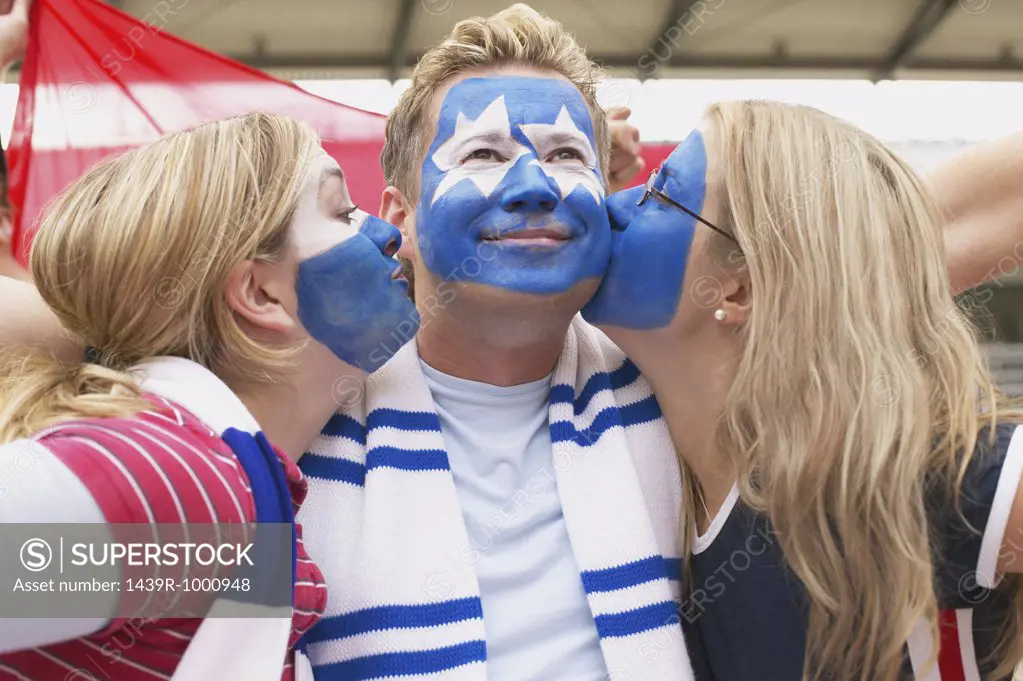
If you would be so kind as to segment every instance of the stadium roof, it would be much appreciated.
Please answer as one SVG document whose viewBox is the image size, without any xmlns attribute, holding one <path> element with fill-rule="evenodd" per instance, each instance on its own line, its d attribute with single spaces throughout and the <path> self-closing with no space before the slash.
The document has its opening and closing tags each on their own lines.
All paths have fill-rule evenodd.
<svg viewBox="0 0 1023 681">
<path fill-rule="evenodd" d="M 1016 0 L 532 0 L 532 6 L 562 21 L 598 60 L 620 77 L 801 77 L 989 79 L 1019 79 L 1023 74 L 1023 2 Z M 423 50 L 439 41 L 460 18 L 493 14 L 509 4 L 506 0 L 163 0 L 110 0 L 112 4 L 186 39 L 287 78 L 385 77 L 393 80 L 405 76 Z"/>
</svg>

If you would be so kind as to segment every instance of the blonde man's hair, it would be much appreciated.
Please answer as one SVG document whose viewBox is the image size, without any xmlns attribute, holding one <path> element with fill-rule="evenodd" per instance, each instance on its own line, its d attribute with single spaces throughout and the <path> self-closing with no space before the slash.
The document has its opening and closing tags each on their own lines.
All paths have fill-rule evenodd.
<svg viewBox="0 0 1023 681">
<path fill-rule="evenodd" d="M 586 57 L 584 50 L 559 22 L 542 15 L 521 2 L 488 18 L 476 17 L 460 21 L 444 41 L 424 54 L 413 71 L 410 84 L 387 119 L 385 143 L 382 154 L 382 166 L 387 183 L 397 187 L 413 201 L 418 195 L 422 162 L 433 128 L 430 113 L 434 95 L 446 80 L 465 71 L 515 65 L 555 72 L 564 76 L 578 88 L 591 111 L 601 171 L 607 168 L 609 145 L 606 116 L 597 102 L 597 84 L 601 76 L 601 69 Z"/>
<path fill-rule="evenodd" d="M 992 382 L 973 330 L 951 295 L 939 212 L 927 189 L 909 166 L 871 135 L 810 107 L 742 100 L 713 106 L 708 115 L 718 140 L 725 221 L 743 251 L 739 258 L 726 240 L 712 235 L 709 253 L 727 268 L 745 268 L 751 284 L 752 314 L 743 331 L 744 349 L 718 431 L 720 451 L 731 453 L 740 475 L 742 500 L 769 517 L 787 562 L 805 587 L 810 602 L 805 677 L 868 681 L 893 681 L 900 675 L 905 642 L 922 619 L 929 623 L 934 652 L 938 650 L 938 604 L 935 592 L 929 505 L 940 491 L 943 507 L 954 510 L 963 473 L 984 426 L 993 429 L 997 419 L 1020 421 L 1019 408 L 1005 401 Z M 997 662 L 1008 674 L 1020 659 L 1019 576 L 1008 575 L 1002 588 L 1016 595 L 1017 609 L 1005 625 Z"/>
<path fill-rule="evenodd" d="M 92 361 L 66 365 L 51 357 L 14 349 L 0 368 L 0 442 L 27 436 L 56 421 L 69 418 L 126 415 L 146 407 L 127 369 L 143 359 L 164 355 L 184 357 L 199 362 L 221 377 L 265 380 L 270 369 L 287 365 L 294 358 L 295 347 L 272 347 L 247 335 L 228 305 L 223 292 L 232 267 L 247 259 L 278 260 L 289 245 L 289 230 L 306 170 L 320 145 L 309 126 L 281 116 L 258 113 L 211 123 L 166 137 L 94 167 L 62 193 L 48 209 L 33 244 L 29 265 L 38 291 L 68 332 L 97 354 Z"/>
</svg>

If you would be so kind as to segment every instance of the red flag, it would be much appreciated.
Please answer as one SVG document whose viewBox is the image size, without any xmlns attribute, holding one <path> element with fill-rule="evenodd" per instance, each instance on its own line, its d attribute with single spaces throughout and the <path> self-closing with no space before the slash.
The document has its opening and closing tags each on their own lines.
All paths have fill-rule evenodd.
<svg viewBox="0 0 1023 681">
<path fill-rule="evenodd" d="M 310 123 L 320 135 L 325 149 L 344 167 L 353 200 L 375 213 L 384 184 L 379 160 L 383 142 L 384 117 L 319 98 L 295 86 L 191 44 L 162 31 L 188 0 L 160 0 L 141 21 L 97 0 L 36 0 L 32 9 L 28 47 L 22 70 L 20 94 L 8 151 L 11 201 L 16 206 L 14 252 L 23 263 L 42 208 L 47 202 L 101 158 L 153 140 L 159 136 L 214 120 L 258 110 L 287 115 Z"/>
</svg>

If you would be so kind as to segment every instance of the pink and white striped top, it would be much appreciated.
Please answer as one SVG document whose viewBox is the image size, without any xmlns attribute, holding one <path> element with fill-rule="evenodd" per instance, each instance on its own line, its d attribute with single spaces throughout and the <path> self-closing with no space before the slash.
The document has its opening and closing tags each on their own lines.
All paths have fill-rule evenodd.
<svg viewBox="0 0 1023 681">
<path fill-rule="evenodd" d="M 37 442 L 72 471 L 91 494 L 108 523 L 236 523 L 255 522 L 255 505 L 245 472 L 226 443 L 204 423 L 178 405 L 156 395 L 147 395 L 154 408 L 131 417 L 83 419 L 59 424 L 37 438 Z M 193 618 L 167 618 L 142 621 L 122 619 L 112 619 L 104 629 L 75 640 L 0 655 L 0 681 L 144 681 L 169 680 L 202 620 Z M 322 573 L 306 553 L 298 526 L 298 554 L 291 646 L 320 618 L 326 604 L 326 590 Z M 306 496 L 307 483 L 297 465 L 276 449 L 283 466 L 296 512 Z M 294 679 L 293 650 L 281 661 L 283 681 Z"/>
</svg>

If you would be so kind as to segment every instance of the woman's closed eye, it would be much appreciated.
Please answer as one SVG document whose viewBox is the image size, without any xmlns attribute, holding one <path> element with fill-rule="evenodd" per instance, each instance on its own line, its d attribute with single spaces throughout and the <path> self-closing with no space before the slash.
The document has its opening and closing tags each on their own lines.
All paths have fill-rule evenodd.
<svg viewBox="0 0 1023 681">
<path fill-rule="evenodd" d="M 353 215 L 359 210 L 358 204 L 353 206 L 345 208 L 339 211 L 338 212 L 336 217 L 340 220 L 346 224 L 351 224 Z"/>
</svg>

